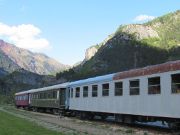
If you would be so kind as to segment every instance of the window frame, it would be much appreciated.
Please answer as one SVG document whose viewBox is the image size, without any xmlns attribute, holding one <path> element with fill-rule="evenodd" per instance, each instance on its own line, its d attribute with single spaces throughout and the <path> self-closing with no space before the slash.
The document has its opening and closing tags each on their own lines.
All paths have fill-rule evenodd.
<svg viewBox="0 0 180 135">
<path fill-rule="evenodd" d="M 80 87 L 76 87 L 75 90 L 76 90 L 75 95 L 76 98 L 80 98 Z M 79 91 L 79 92 L 78 93 L 78 91 Z"/>
<path fill-rule="evenodd" d="M 89 97 L 88 96 L 89 87 L 87 86 L 83 86 L 83 97 L 85 98 Z M 88 89 L 85 89 L 86 88 Z"/>
<path fill-rule="evenodd" d="M 121 81 L 117 81 L 119 82 L 114 82 L 114 96 L 123 96 L 123 82 Z M 116 87 L 118 83 L 121 83 L 121 88 L 118 88 Z M 120 92 L 119 94 L 117 90 L 120 90 Z"/>
<path fill-rule="evenodd" d="M 174 94 L 180 94 L 180 84 L 180 80 L 178 80 L 179 82 L 173 82 L 173 78 L 172 77 L 176 75 L 179 76 L 180 76 L 180 73 L 173 73 L 175 74 L 171 74 L 171 93 Z M 176 90 L 173 90 L 174 87 L 178 87 L 177 88 Z M 177 85 L 178 86 L 176 86 L 176 85 Z"/>
<path fill-rule="evenodd" d="M 92 85 L 92 97 L 98 97 L 98 85 Z M 95 88 L 97 89 L 94 89 Z"/>
<path fill-rule="evenodd" d="M 159 76 L 155 76 L 153 77 L 148 77 L 148 95 L 154 95 L 161 94 L 161 77 Z M 154 78 L 155 80 L 156 78 L 160 79 L 157 81 L 160 83 L 156 84 L 151 84 Z M 155 87 L 160 87 L 158 89 L 160 90 L 156 91 L 156 88 L 154 91 L 152 88 Z M 151 79 L 152 79 L 152 80 L 151 81 Z M 152 89 L 150 89 L 150 88 L 151 88 Z"/>
<path fill-rule="evenodd" d="M 106 83 L 102 84 L 102 96 L 105 97 L 109 96 L 110 83 L 109 85 L 109 83 Z M 108 89 L 103 87 L 106 85 L 108 86 Z"/>
<path fill-rule="evenodd" d="M 130 96 L 137 96 L 140 95 L 140 79 L 133 79 L 133 80 L 129 80 L 129 94 Z M 134 87 L 134 86 L 133 87 L 131 85 L 132 82 L 136 82 L 136 81 L 138 82 L 138 87 Z M 135 89 L 138 89 L 135 91 Z M 132 92 L 132 91 L 135 91 L 135 92 Z M 137 90 L 137 93 L 136 93 Z M 134 85 L 134 84 L 133 85 Z"/>
</svg>

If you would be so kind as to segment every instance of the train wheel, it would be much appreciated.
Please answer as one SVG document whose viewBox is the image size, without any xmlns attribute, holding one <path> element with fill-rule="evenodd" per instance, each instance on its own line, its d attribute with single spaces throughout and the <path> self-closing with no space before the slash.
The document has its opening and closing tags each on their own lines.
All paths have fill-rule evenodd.
<svg viewBox="0 0 180 135">
<path fill-rule="evenodd" d="M 87 117 L 87 116 L 86 112 L 80 112 L 80 118 L 81 120 L 85 120 Z"/>
<path fill-rule="evenodd" d="M 89 113 L 87 117 L 88 120 L 93 120 L 95 116 L 93 115 L 95 114 Z"/>
<path fill-rule="evenodd" d="M 175 130 L 180 128 L 178 123 L 174 122 L 168 122 L 168 127 L 171 129 Z"/>
<path fill-rule="evenodd" d="M 105 115 L 101 115 L 101 119 L 104 120 L 108 117 Z"/>
</svg>

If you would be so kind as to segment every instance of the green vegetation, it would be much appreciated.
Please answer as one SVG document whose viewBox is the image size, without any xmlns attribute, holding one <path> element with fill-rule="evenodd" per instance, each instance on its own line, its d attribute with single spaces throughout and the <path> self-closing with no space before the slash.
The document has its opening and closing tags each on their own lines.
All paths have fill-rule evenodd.
<svg viewBox="0 0 180 135">
<path fill-rule="evenodd" d="M 78 66 L 78 70 L 76 70 L 77 67 L 65 72 L 57 74 L 57 79 L 60 78 L 65 78 L 69 80 L 76 80 L 95 76 L 107 74 L 126 70 L 135 68 L 144 67 L 148 65 L 152 65 L 165 62 L 169 59 L 169 52 L 163 49 L 151 46 L 148 45 L 148 44 L 133 40 L 125 41 L 126 42 L 119 40 L 113 40 L 109 43 L 111 47 L 106 46 L 102 46 L 93 58 L 86 62 L 83 66 L 79 67 Z M 173 57 L 170 58 L 174 59 Z"/>
<path fill-rule="evenodd" d="M 135 132 L 131 129 L 128 129 L 124 132 L 130 134 L 134 133 Z"/>
<path fill-rule="evenodd" d="M 3 103 L 7 104 L 11 103 L 11 105 L 14 101 L 14 93 L 18 92 L 19 91 L 30 89 L 41 87 L 48 85 L 50 82 L 51 84 L 51 78 L 53 78 L 55 77 L 39 75 L 25 70 L 20 70 L 22 71 L 15 71 L 12 73 L 5 76 L 1 78 L 0 79 L 0 104 L 4 104 Z"/>
<path fill-rule="evenodd" d="M 180 45 L 180 10 L 177 11 L 173 13 L 170 13 L 161 17 L 159 17 L 143 25 L 154 27 L 152 28 L 155 29 L 157 31 L 160 38 L 158 44 L 158 46 L 162 48 L 169 49 L 178 45 L 179 43 Z M 149 43 L 153 44 L 157 45 L 157 43 L 154 43 L 154 41 L 153 41 Z M 157 42 L 156 40 L 155 42 Z"/>
<path fill-rule="evenodd" d="M 148 135 L 148 133 L 146 132 L 144 132 L 144 135 Z"/>
<path fill-rule="evenodd" d="M 0 105 L 3 104 L 7 104 L 8 102 L 9 97 L 8 99 L 8 97 L 4 95 L 0 95 Z"/>
<path fill-rule="evenodd" d="M 30 122 L 21 118 L 16 117 L 1 111 L 0 112 L 0 134 L 3 135 L 61 135 L 63 134 L 53 131 L 51 131 L 42 127 L 41 127 L 36 124 L 32 122 Z"/>
</svg>

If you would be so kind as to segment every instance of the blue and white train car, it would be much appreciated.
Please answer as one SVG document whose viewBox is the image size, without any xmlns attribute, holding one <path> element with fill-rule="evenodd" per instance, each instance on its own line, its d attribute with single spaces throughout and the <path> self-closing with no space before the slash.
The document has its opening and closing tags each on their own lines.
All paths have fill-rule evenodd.
<svg viewBox="0 0 180 135">
<path fill-rule="evenodd" d="M 117 121 L 123 121 L 129 123 L 136 121 L 152 121 L 161 120 L 166 121 L 169 123 L 180 122 L 180 109 L 179 105 L 180 101 L 180 61 L 175 61 L 157 65 L 118 73 L 87 79 L 74 82 L 69 84 L 70 89 L 69 109 L 79 114 L 83 117 L 96 115 L 100 115 L 104 118 L 110 115 L 114 115 Z"/>
</svg>

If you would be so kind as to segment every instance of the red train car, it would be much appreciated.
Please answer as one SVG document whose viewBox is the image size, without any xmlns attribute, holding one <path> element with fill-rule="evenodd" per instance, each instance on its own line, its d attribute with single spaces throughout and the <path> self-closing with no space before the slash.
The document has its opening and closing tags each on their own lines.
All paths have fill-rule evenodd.
<svg viewBox="0 0 180 135">
<path fill-rule="evenodd" d="M 23 93 L 25 94 L 16 94 L 15 97 L 15 101 L 16 107 L 21 107 L 25 108 L 29 106 L 29 94 L 27 93 Z"/>
</svg>

